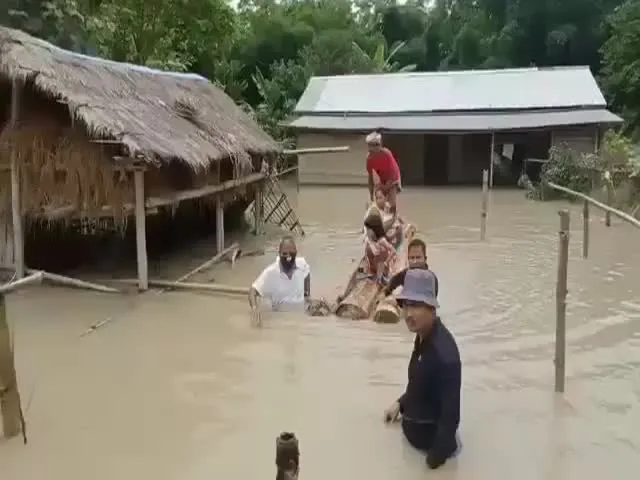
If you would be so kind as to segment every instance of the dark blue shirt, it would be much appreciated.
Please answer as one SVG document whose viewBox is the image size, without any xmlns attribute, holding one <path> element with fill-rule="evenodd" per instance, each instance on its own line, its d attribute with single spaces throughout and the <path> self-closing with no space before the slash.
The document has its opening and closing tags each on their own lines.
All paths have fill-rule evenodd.
<svg viewBox="0 0 640 480">
<path fill-rule="evenodd" d="M 441 321 L 437 316 L 434 324 L 428 335 L 421 341 L 417 334 L 408 369 L 408 381 L 406 390 L 399 400 L 403 421 L 434 425 L 435 435 L 428 453 L 443 460 L 449 457 L 457 449 L 456 434 L 460 420 L 461 362 L 458 348 L 454 337 Z"/>
</svg>

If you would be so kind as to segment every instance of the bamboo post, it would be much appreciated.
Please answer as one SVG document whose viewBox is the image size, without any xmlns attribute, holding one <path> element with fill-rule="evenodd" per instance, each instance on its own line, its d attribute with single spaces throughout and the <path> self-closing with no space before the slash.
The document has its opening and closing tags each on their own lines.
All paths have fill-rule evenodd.
<svg viewBox="0 0 640 480">
<path fill-rule="evenodd" d="M 255 197 L 254 202 L 254 231 L 255 235 L 260 235 L 262 231 L 262 227 L 264 219 L 264 181 L 258 183 Z"/>
<path fill-rule="evenodd" d="M 135 216 L 136 236 L 138 279 L 138 287 L 140 291 L 144 291 L 148 290 L 148 262 L 146 240 L 146 219 L 145 204 L 144 181 L 144 170 L 137 168 L 134 172 L 135 196 Z"/>
<path fill-rule="evenodd" d="M 0 410 L 2 418 L 3 433 L 5 438 L 12 438 L 18 435 L 22 431 L 21 420 L 21 404 L 20 397 L 17 385 L 13 348 L 11 340 L 11 336 L 6 315 L 6 303 L 4 294 L 0 294 Z"/>
<path fill-rule="evenodd" d="M 566 306 L 567 288 L 568 260 L 570 225 L 570 215 L 568 210 L 560 210 L 559 250 L 557 274 L 556 297 L 556 318 L 555 351 L 555 391 L 562 394 L 565 390 L 565 366 L 566 344 Z"/>
<path fill-rule="evenodd" d="M 219 194 L 216 198 L 216 244 L 217 252 L 223 252 L 225 243 L 224 220 L 224 209 L 223 205 L 222 196 Z"/>
<path fill-rule="evenodd" d="M 26 424 L 22 408 L 15 367 L 14 347 L 8 323 L 6 311 L 6 293 L 34 284 L 41 283 L 43 278 L 42 271 L 29 276 L 4 285 L 0 286 L 0 415 L 2 419 L 2 428 L 5 439 L 12 438 L 22 433 L 24 445 L 27 441 Z"/>
<path fill-rule="evenodd" d="M 611 181 L 607 181 L 607 206 L 612 207 L 614 197 L 613 193 L 613 187 Z M 611 215 L 610 211 L 605 211 L 605 225 L 608 227 L 612 226 L 611 225 Z"/>
<path fill-rule="evenodd" d="M 482 193 L 481 216 L 481 226 L 480 233 L 481 239 L 483 242 L 486 238 L 486 225 L 488 213 L 488 192 L 489 172 L 485 168 L 482 175 Z"/>
<path fill-rule="evenodd" d="M 589 202 L 586 200 L 584 200 L 583 205 L 583 247 L 582 251 L 584 259 L 588 258 L 589 246 L 589 220 L 590 222 Z"/>
<path fill-rule="evenodd" d="M 493 189 L 494 181 L 494 164 L 493 160 L 495 149 L 495 134 L 493 131 L 491 134 L 490 152 L 489 179 L 489 187 Z"/>
<path fill-rule="evenodd" d="M 23 278 L 25 273 L 24 248 L 23 223 L 22 213 L 19 168 L 15 149 L 12 149 L 10 156 L 11 172 L 11 189 L 12 217 L 15 273 L 18 279 Z M 10 128 L 16 128 L 18 123 L 21 85 L 19 81 L 14 78 L 12 85 Z"/>
</svg>

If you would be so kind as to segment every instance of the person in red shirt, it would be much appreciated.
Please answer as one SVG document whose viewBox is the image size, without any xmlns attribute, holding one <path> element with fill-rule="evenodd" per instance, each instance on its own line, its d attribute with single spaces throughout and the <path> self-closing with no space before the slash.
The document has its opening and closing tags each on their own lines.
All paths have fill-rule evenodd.
<svg viewBox="0 0 640 480">
<path fill-rule="evenodd" d="M 387 197 L 391 212 L 394 216 L 396 213 L 396 196 L 401 190 L 401 179 L 399 166 L 395 158 L 390 150 L 382 146 L 382 135 L 377 132 L 373 132 L 366 136 L 366 141 L 369 153 L 366 162 L 366 167 L 368 174 L 368 185 L 371 202 L 373 201 L 375 187 L 379 185 Z"/>
</svg>

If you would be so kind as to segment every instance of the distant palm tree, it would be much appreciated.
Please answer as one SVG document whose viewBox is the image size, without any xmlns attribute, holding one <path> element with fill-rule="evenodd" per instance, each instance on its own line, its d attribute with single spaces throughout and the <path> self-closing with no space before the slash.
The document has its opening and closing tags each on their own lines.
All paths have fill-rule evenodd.
<svg viewBox="0 0 640 480">
<path fill-rule="evenodd" d="M 374 53 L 372 56 L 361 48 L 356 42 L 353 42 L 354 49 L 361 55 L 367 64 L 371 67 L 372 73 L 408 72 L 415 71 L 417 67 L 416 63 L 402 66 L 394 60 L 395 55 L 406 45 L 406 41 L 398 42 L 391 46 L 390 50 L 387 54 L 386 44 L 382 39 L 378 44 Z"/>
</svg>

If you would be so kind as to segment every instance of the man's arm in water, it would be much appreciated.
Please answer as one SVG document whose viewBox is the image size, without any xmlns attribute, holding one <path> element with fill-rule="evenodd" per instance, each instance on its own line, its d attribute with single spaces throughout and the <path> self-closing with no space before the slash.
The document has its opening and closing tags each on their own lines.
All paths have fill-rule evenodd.
<svg viewBox="0 0 640 480">
<path fill-rule="evenodd" d="M 392 276 L 384 290 L 384 296 L 388 296 L 399 286 L 403 285 L 406 275 L 407 269 L 405 269 Z"/>
<path fill-rule="evenodd" d="M 249 304 L 252 309 L 257 308 L 258 302 L 259 297 L 261 296 L 259 292 L 253 287 L 252 286 L 249 290 L 248 298 Z"/>
<path fill-rule="evenodd" d="M 259 298 L 267 295 L 268 285 L 268 266 L 261 273 L 254 282 L 249 290 L 248 298 L 249 304 L 252 309 L 258 307 Z"/>
</svg>

